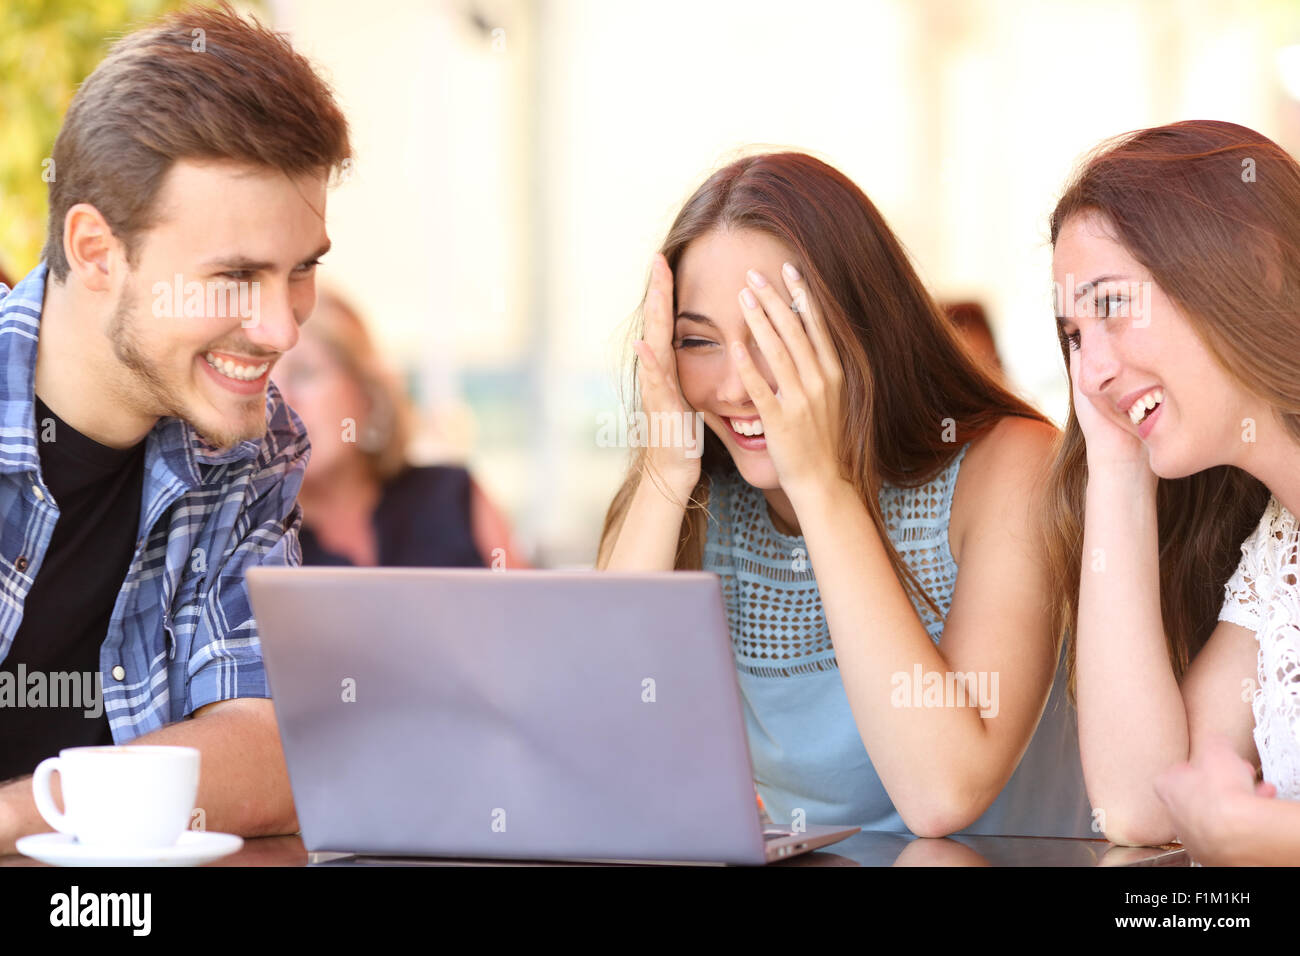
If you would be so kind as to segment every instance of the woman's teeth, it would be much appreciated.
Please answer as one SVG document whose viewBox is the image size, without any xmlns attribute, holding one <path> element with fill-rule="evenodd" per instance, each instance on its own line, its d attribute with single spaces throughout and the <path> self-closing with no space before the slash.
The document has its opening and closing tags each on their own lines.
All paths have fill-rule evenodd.
<svg viewBox="0 0 1300 956">
<path fill-rule="evenodd" d="M 764 434 L 764 428 L 761 419 L 745 420 L 729 419 L 731 427 L 739 434 L 749 437 L 759 436 Z"/>
<path fill-rule="evenodd" d="M 208 352 L 204 357 L 208 364 L 222 375 L 239 381 L 251 381 L 261 377 L 269 367 L 269 363 L 264 363 L 259 366 L 243 366 Z"/>
<path fill-rule="evenodd" d="M 1161 404 L 1164 400 L 1164 393 L 1162 388 L 1155 388 L 1138 399 L 1127 411 L 1131 421 L 1135 426 L 1140 424 L 1154 408 Z"/>
</svg>

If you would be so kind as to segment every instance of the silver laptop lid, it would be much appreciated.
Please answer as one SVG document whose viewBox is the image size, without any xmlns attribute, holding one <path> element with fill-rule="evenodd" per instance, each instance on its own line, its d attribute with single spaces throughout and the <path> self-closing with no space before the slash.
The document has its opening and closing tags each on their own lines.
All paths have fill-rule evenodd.
<svg viewBox="0 0 1300 956">
<path fill-rule="evenodd" d="M 303 836 L 307 850 L 499 858 L 664 860 L 763 863 L 764 855 L 737 682 L 718 578 L 706 573 L 629 574 L 410 569 L 255 568 L 247 575 Z"/>
</svg>

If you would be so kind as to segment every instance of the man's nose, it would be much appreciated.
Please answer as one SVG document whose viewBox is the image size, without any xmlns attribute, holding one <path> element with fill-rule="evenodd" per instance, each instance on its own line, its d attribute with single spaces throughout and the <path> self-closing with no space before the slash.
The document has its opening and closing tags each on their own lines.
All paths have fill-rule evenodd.
<svg viewBox="0 0 1300 956">
<path fill-rule="evenodd" d="M 248 315 L 242 317 L 241 325 L 249 341 L 265 350 L 281 353 L 287 352 L 297 343 L 300 330 L 294 307 L 294 301 L 288 289 L 277 290 L 264 284 L 258 289 L 254 290 Z"/>
</svg>

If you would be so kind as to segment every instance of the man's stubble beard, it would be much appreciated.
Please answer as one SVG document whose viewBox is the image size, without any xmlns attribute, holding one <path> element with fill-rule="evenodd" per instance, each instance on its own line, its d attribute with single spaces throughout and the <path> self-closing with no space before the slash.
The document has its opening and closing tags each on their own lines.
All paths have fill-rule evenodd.
<svg viewBox="0 0 1300 956">
<path fill-rule="evenodd" d="M 178 418 L 189 423 L 206 443 L 220 450 L 226 450 L 243 440 L 260 437 L 264 433 L 265 423 L 253 434 L 221 427 L 209 428 L 198 420 L 195 414 L 184 407 L 154 363 L 149 360 L 140 346 L 134 312 L 130 305 L 133 284 L 129 283 L 123 288 L 110 323 L 109 334 L 115 357 L 129 372 L 139 386 L 139 390 L 122 396 L 124 402 L 151 416 Z M 185 321 L 178 317 L 166 321 Z M 260 396 L 256 399 L 261 403 L 265 399 Z"/>
</svg>

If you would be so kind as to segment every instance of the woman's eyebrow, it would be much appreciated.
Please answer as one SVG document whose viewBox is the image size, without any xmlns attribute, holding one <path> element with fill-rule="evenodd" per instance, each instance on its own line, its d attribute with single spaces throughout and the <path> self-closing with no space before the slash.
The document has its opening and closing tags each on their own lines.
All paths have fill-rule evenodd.
<svg viewBox="0 0 1300 956">
<path fill-rule="evenodd" d="M 716 323 L 707 316 L 693 312 L 684 310 L 677 313 L 676 320 L 688 320 L 711 326 L 716 328 Z"/>
<path fill-rule="evenodd" d="M 1114 274 L 1104 274 L 1096 277 L 1090 281 L 1082 284 L 1076 288 L 1075 295 L 1075 301 L 1092 291 L 1095 287 L 1104 283 L 1119 280 L 1127 280 L 1126 276 Z"/>
</svg>

